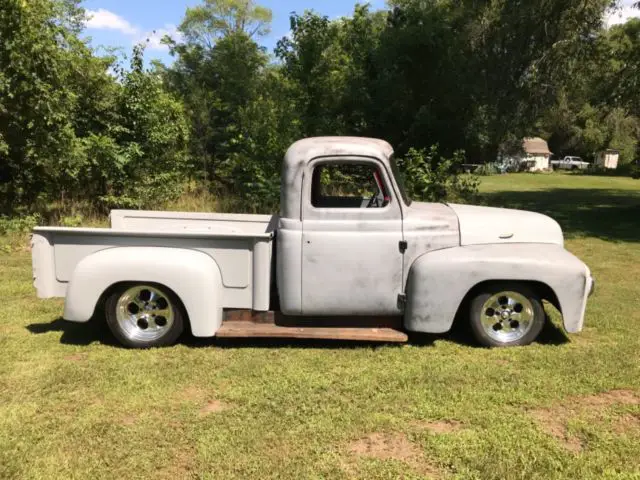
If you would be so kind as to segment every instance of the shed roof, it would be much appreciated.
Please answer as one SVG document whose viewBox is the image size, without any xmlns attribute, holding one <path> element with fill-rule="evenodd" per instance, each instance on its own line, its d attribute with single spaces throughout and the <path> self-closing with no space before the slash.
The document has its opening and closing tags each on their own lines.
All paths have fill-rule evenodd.
<svg viewBox="0 0 640 480">
<path fill-rule="evenodd" d="M 533 137 L 529 138 L 525 138 L 523 141 L 523 148 L 526 153 L 533 154 L 549 154 L 553 153 L 549 150 L 547 142 L 543 139 L 539 137 Z"/>
</svg>

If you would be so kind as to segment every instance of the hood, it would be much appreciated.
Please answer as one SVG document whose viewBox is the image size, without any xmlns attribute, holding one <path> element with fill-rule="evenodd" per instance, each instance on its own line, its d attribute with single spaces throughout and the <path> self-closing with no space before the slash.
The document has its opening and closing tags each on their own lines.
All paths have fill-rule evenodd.
<svg viewBox="0 0 640 480">
<path fill-rule="evenodd" d="M 448 204 L 458 217 L 460 233 L 460 245 L 469 245 L 507 243 L 542 243 L 563 245 L 563 236 L 561 228 L 557 222 L 550 217 L 537 213 L 519 210 L 455 204 Z"/>
<path fill-rule="evenodd" d="M 403 223 L 404 236 L 409 245 L 409 249 L 416 249 L 413 253 L 409 251 L 407 256 L 422 254 L 426 251 L 452 247 L 460 245 L 459 234 L 458 218 L 454 211 L 448 205 L 437 203 L 426 203 L 414 201 L 404 212 Z"/>
</svg>

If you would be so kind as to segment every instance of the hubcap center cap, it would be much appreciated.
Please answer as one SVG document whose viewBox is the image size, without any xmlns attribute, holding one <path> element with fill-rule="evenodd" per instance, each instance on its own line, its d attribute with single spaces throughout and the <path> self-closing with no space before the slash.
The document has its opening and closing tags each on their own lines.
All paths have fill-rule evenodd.
<svg viewBox="0 0 640 480">
<path fill-rule="evenodd" d="M 501 313 L 501 318 L 505 320 L 509 318 L 510 316 L 510 312 L 507 310 L 506 310 Z"/>
</svg>

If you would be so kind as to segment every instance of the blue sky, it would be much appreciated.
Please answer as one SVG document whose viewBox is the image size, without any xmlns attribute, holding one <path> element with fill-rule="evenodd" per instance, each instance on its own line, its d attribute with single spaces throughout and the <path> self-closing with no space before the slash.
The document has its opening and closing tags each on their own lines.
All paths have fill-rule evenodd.
<svg viewBox="0 0 640 480">
<path fill-rule="evenodd" d="M 174 34 L 176 27 L 180 22 L 187 7 L 199 4 L 200 0 L 86 0 L 83 5 L 91 17 L 87 24 L 85 35 L 91 37 L 93 46 L 121 47 L 128 54 L 134 44 L 146 38 L 150 39 L 146 54 L 146 60 L 157 58 L 169 64 L 172 60 L 165 47 L 158 42 L 165 33 Z M 289 32 L 289 14 L 294 11 L 301 13 L 307 9 L 313 10 L 330 18 L 334 18 L 352 14 L 356 2 L 340 0 L 306 0 L 302 2 L 294 0 L 263 0 L 256 3 L 271 9 L 273 13 L 272 33 L 258 41 L 272 51 L 277 41 Z M 373 9 L 385 8 L 385 0 L 369 0 Z"/>
<path fill-rule="evenodd" d="M 84 34 L 92 38 L 92 46 L 120 47 L 126 53 L 130 52 L 133 45 L 148 37 L 149 41 L 146 53 L 146 61 L 156 58 L 168 63 L 173 62 L 166 47 L 159 42 L 164 34 L 176 34 L 176 27 L 180 22 L 187 7 L 197 5 L 201 0 L 85 0 L 84 6 L 91 16 Z M 258 0 L 257 3 L 271 9 L 273 13 L 272 33 L 258 41 L 272 51 L 277 41 L 289 32 L 289 14 L 294 11 L 301 13 L 307 9 L 312 10 L 332 18 L 350 15 L 353 11 L 356 1 L 346 0 Z M 640 10 L 630 7 L 635 0 L 621 0 L 619 9 L 609 14 L 605 20 L 608 26 L 625 22 L 628 18 L 640 16 Z M 370 0 L 359 3 L 369 3 L 373 9 L 385 8 L 385 0 Z"/>
</svg>

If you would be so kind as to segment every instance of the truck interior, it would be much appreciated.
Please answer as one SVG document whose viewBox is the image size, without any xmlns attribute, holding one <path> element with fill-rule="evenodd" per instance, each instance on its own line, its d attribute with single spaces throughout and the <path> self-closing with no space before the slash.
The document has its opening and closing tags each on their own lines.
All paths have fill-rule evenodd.
<svg viewBox="0 0 640 480">
<path fill-rule="evenodd" d="M 311 196 L 311 203 L 316 208 L 384 208 L 390 201 L 388 190 L 377 167 L 371 164 L 338 163 L 334 162 L 319 165 L 313 169 Z"/>
</svg>

